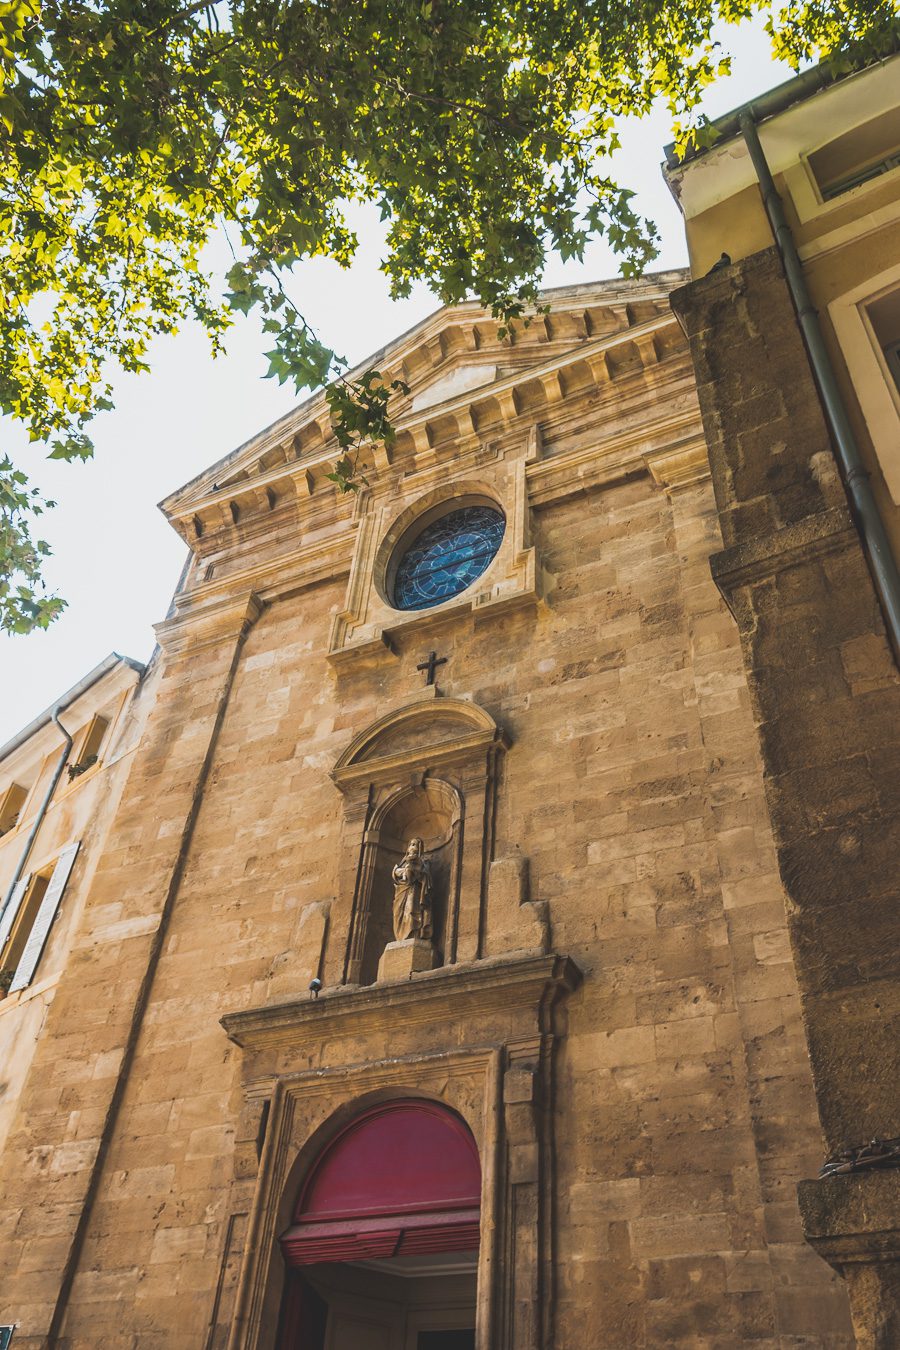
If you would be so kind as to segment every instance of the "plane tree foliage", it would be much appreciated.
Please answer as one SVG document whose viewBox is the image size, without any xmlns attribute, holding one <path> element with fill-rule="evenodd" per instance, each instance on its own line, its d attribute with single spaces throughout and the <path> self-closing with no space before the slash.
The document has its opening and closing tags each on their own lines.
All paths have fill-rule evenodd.
<svg viewBox="0 0 900 1350">
<path fill-rule="evenodd" d="M 790 0 L 778 5 L 753 0 L 174 0 L 0 0 L 0 410 L 52 458 L 78 460 L 91 455 L 90 423 L 112 405 L 112 374 L 146 371 L 148 344 L 189 320 L 202 324 L 216 353 L 236 315 L 255 311 L 269 340 L 269 375 L 300 390 L 326 386 L 340 451 L 333 478 L 343 490 L 356 486 L 355 450 L 369 437 L 391 437 L 388 390 L 371 373 L 356 381 L 306 322 L 293 268 L 316 254 L 350 264 L 358 241 L 346 218 L 348 203 L 375 203 L 387 227 L 384 273 L 396 298 L 423 280 L 444 303 L 477 296 L 505 330 L 534 307 L 547 254 L 579 258 L 589 238 L 602 234 L 620 257 L 624 274 L 636 275 L 655 255 L 653 228 L 636 215 L 627 186 L 608 175 L 618 118 L 643 114 L 663 99 L 681 141 L 705 134 L 697 108 L 705 87 L 728 68 L 728 56 L 714 39 L 714 27 L 767 13 L 775 52 L 796 64 L 825 56 L 852 59 L 884 49 L 894 39 L 898 0 Z M 65 602 L 42 588 L 45 546 L 36 536 L 35 516 L 44 505 L 21 468 L 0 452 L 0 629 L 22 633 L 50 624 Z M 225 235 L 234 259 L 225 277 L 210 270 L 208 242 Z"/>
</svg>

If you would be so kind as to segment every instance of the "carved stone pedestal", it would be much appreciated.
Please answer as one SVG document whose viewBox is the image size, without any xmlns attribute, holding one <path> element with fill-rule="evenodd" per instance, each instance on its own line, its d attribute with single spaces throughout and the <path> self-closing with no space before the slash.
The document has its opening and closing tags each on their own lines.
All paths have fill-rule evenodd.
<svg viewBox="0 0 900 1350">
<path fill-rule="evenodd" d="M 434 964 L 434 954 L 431 942 L 420 938 L 412 938 L 408 940 L 388 943 L 379 961 L 378 972 L 378 981 L 387 981 L 405 979 L 414 973 L 431 970 Z"/>
</svg>

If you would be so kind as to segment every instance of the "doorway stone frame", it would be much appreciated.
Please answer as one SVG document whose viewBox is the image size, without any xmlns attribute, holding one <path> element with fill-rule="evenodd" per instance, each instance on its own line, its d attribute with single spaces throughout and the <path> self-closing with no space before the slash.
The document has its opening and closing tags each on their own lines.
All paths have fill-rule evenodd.
<svg viewBox="0 0 900 1350">
<path fill-rule="evenodd" d="M 217 1294 L 207 1345 L 211 1350 L 273 1350 L 283 1281 L 278 1235 L 287 1227 L 299 1185 L 332 1135 L 362 1109 L 392 1097 L 419 1096 L 444 1103 L 461 1114 L 477 1140 L 482 1165 L 482 1213 L 476 1321 L 476 1350 L 543 1350 L 552 1345 L 555 1296 L 554 1258 L 553 1129 L 554 1113 L 553 1046 L 565 1030 L 565 999 L 580 983 L 580 971 L 569 958 L 551 954 L 493 959 L 424 972 L 404 982 L 355 988 L 340 985 L 317 1000 L 306 998 L 226 1015 L 221 1024 L 243 1053 L 244 1108 L 236 1142 L 235 1177 Z"/>
</svg>

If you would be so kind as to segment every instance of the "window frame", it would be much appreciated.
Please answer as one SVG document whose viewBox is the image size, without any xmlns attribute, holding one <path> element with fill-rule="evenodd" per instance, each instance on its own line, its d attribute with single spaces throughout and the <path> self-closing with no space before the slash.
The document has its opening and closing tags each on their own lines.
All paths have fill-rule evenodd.
<svg viewBox="0 0 900 1350">
<path fill-rule="evenodd" d="M 10 902 L 12 913 L 2 919 L 5 932 L 0 940 L 0 992 L 5 995 L 19 992 L 33 983 L 44 954 L 51 930 L 57 918 L 80 847 L 80 841 L 76 841 L 61 849 L 54 858 L 20 880 Z"/>
<path fill-rule="evenodd" d="M 385 582 L 386 597 L 391 607 L 399 613 L 412 614 L 434 609 L 464 595 L 471 588 L 481 583 L 495 562 L 501 550 L 508 526 L 506 514 L 497 502 L 486 498 L 481 500 L 470 498 L 457 500 L 452 498 L 443 504 L 444 509 L 428 511 L 414 521 L 396 543 L 387 567 Z M 502 531 L 496 547 L 481 571 L 461 587 L 424 605 L 404 605 L 399 602 L 397 592 L 398 582 L 403 563 L 422 538 L 435 526 L 451 516 L 475 509 L 490 511 L 502 524 Z"/>
<path fill-rule="evenodd" d="M 67 778 L 66 788 L 71 786 L 85 775 L 99 767 L 101 763 L 101 753 L 105 746 L 113 718 L 95 712 L 75 735 L 66 768 Z"/>
<path fill-rule="evenodd" d="M 0 839 L 14 832 L 18 827 L 26 803 L 30 794 L 30 789 L 15 781 L 11 781 L 6 789 L 0 797 Z"/>
<path fill-rule="evenodd" d="M 865 422 L 877 462 L 893 504 L 900 506 L 900 384 L 868 314 L 868 307 L 893 291 L 900 290 L 900 265 L 895 265 L 832 300 L 827 310 L 853 387 L 853 392 Z"/>
</svg>

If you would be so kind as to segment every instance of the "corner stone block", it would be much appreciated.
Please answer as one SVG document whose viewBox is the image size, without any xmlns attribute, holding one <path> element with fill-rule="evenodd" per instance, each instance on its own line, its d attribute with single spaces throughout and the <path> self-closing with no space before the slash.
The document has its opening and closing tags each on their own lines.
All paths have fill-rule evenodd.
<svg viewBox="0 0 900 1350">
<path fill-rule="evenodd" d="M 491 957 L 500 956 L 514 951 L 533 950 L 547 953 L 550 944 L 549 921 L 549 906 L 546 902 L 528 900 L 528 860 L 518 855 L 492 861 L 489 869 L 487 922 L 484 955 Z"/>
</svg>

